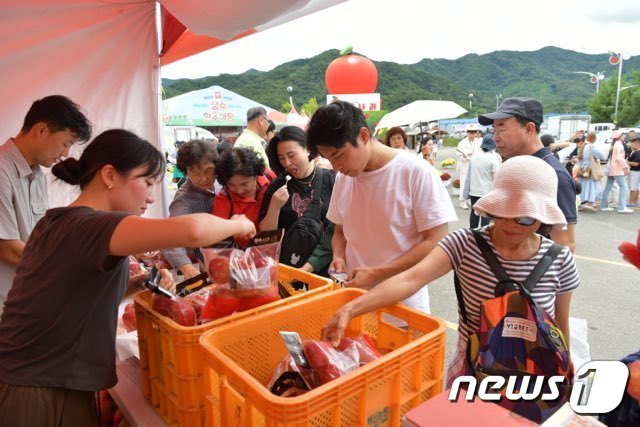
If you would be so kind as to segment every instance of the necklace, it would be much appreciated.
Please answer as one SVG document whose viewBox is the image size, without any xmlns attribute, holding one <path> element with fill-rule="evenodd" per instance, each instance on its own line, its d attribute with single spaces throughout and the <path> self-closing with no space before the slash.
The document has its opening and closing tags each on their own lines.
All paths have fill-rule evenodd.
<svg viewBox="0 0 640 427">
<path fill-rule="evenodd" d="M 310 179 L 307 181 L 298 179 L 294 177 L 296 180 L 297 181 L 310 187 L 312 186 L 312 183 L 316 174 L 317 167 L 314 167 L 313 173 L 311 175 Z"/>
</svg>

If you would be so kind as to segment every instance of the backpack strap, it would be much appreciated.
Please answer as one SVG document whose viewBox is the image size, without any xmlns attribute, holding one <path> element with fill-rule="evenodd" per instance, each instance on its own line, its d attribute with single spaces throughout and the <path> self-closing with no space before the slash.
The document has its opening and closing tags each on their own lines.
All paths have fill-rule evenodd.
<svg viewBox="0 0 640 427">
<path fill-rule="evenodd" d="M 563 247 L 558 244 L 554 242 L 541 259 L 536 265 L 527 278 L 522 286 L 530 292 L 536 285 L 546 272 L 563 249 Z"/>
<path fill-rule="evenodd" d="M 509 277 L 503 268 L 488 244 L 479 231 L 475 229 L 471 229 L 478 246 L 481 251 L 484 258 L 499 282 L 498 288 L 503 292 L 499 293 L 502 294 L 514 289 L 513 281 Z M 454 285 L 460 311 L 460 312 L 466 324 L 467 322 L 467 312 L 458 275 L 454 271 Z"/>
<path fill-rule="evenodd" d="M 486 241 L 478 231 L 474 229 L 472 231 L 481 250 L 485 259 L 494 273 L 499 282 L 499 286 L 506 292 L 516 289 L 514 287 L 515 282 L 509 277 Z M 563 247 L 553 242 L 551 246 L 544 254 L 521 286 L 529 292 L 531 292 L 563 249 Z"/>
<path fill-rule="evenodd" d="M 458 307 L 459 305 L 461 315 L 465 322 L 466 323 L 468 323 L 467 318 L 466 306 L 465 306 L 461 287 L 460 283 L 459 278 L 456 272 L 454 270 L 454 283 L 455 291 L 458 302 Z"/>
<path fill-rule="evenodd" d="M 498 281 L 498 286 L 496 290 L 496 295 L 501 295 L 505 293 L 516 289 L 513 281 L 507 274 L 489 245 L 478 230 L 472 228 L 472 232 L 480 250 L 484 258 Z"/>
<path fill-rule="evenodd" d="M 314 200 L 321 201 L 320 193 L 321 191 L 322 186 L 321 186 L 323 178 L 323 174 L 321 173 L 316 172 L 316 176 L 313 183 L 313 189 L 315 190 L 314 195 Z M 318 166 L 314 166 L 317 168 L 317 171 L 321 170 Z"/>
<path fill-rule="evenodd" d="M 322 204 L 321 197 L 321 193 L 323 177 L 322 173 L 319 173 L 319 167 L 315 165 L 316 169 L 316 175 L 313 182 L 314 197 L 313 197 L 311 205 L 314 205 L 316 219 L 324 228 L 324 224 L 322 220 L 322 210 L 321 208 Z"/>
<path fill-rule="evenodd" d="M 515 290 L 514 282 L 509 277 L 486 241 L 476 228 L 471 230 L 482 253 L 486 261 L 499 282 L 499 287 L 506 292 L 510 290 Z M 536 265 L 527 278 L 522 286 L 529 292 L 532 290 L 564 248 L 556 243 L 552 243 L 552 245 L 543 256 L 541 260 Z M 454 285 L 460 311 L 465 323 L 467 323 L 467 312 L 458 275 L 454 272 Z"/>
</svg>

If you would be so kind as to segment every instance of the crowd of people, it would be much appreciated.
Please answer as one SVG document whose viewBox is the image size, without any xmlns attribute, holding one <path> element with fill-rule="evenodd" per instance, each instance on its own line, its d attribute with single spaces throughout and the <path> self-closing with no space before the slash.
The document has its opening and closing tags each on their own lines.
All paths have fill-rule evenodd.
<svg viewBox="0 0 640 427">
<path fill-rule="evenodd" d="M 482 137 L 478 127 L 472 126 L 458 148 L 461 185 L 460 207 L 471 208 L 470 227 L 450 233 L 448 224 L 458 220 L 453 204 L 434 164 L 437 145 L 430 136 L 421 141 L 418 154 L 407 148 L 407 134 L 400 128 L 391 128 L 382 142 L 373 136 L 362 111 L 348 102 L 337 101 L 317 109 L 305 130 L 289 125 L 275 132 L 263 107 L 250 108 L 247 114 L 247 127 L 234 145 L 220 151 L 207 141 L 187 141 L 177 149 L 177 166 L 187 177 L 169 206 L 169 218 L 151 219 L 142 216 L 153 199 L 153 186 L 163 178 L 166 158 L 149 142 L 126 130 L 105 130 L 88 143 L 79 159 L 67 157 L 71 145 L 90 140 L 91 124 L 76 104 L 64 96 L 50 96 L 34 102 L 18 135 L 0 147 L 0 173 L 4 174 L 0 204 L 4 220 L 0 231 L 0 425 L 19 425 L 22 419 L 36 420 L 37 425 L 88 425 L 96 422 L 94 392 L 115 385 L 115 339 L 118 305 L 127 287 L 129 255 L 160 249 L 170 264 L 187 279 L 200 273 L 200 248 L 231 237 L 241 246 L 259 230 L 285 229 L 282 247 L 299 247 L 302 228 L 312 246 L 287 252 L 281 262 L 318 274 L 348 273 L 347 286 L 370 290 L 338 311 L 323 330 L 324 338 L 338 343 L 350 318 L 401 301 L 412 308 L 430 313 L 428 284 L 452 270 L 456 273 L 467 315 L 461 317 L 456 354 L 449 368 L 448 383 L 462 373 L 470 335 L 479 327 L 482 302 L 493 297 L 498 281 L 479 252 L 475 232 L 486 241 L 506 272 L 517 281 L 523 281 L 554 242 L 563 247 L 532 293 L 533 300 L 554 320 L 568 345 L 570 335 L 568 320 L 572 295 L 580 283 L 573 255 L 577 220 L 576 183 L 581 183 L 584 206 L 593 206 L 597 199 L 592 176 L 572 176 L 541 140 L 542 104 L 533 98 L 508 98 L 495 112 L 479 116 L 479 124 L 493 127 L 493 132 Z M 614 182 L 620 186 L 619 212 L 626 208 L 625 175 L 635 166 L 640 174 L 637 137 L 630 140 L 634 150 L 627 156 L 618 135 L 610 156 L 607 183 L 601 198 L 601 210 L 607 210 L 607 196 Z M 70 206 L 47 209 L 47 189 L 41 167 L 51 167 L 55 177 L 80 188 L 79 196 Z M 577 168 L 584 171 L 591 158 L 607 159 L 595 153 L 588 136 L 577 152 Z M 176 282 L 164 271 L 162 285 L 170 290 Z M 637 184 L 631 198 L 637 203 Z"/>
<path fill-rule="evenodd" d="M 633 207 L 638 207 L 638 197 L 640 186 L 640 139 L 633 130 L 626 133 L 619 130 L 613 131 L 609 140 L 605 144 L 597 143 L 597 135 L 593 132 L 588 133 L 583 130 L 579 130 L 566 142 L 556 142 L 551 135 L 544 135 L 542 139 L 546 146 L 550 148 L 557 158 L 560 151 L 568 150 L 566 168 L 576 183 L 579 195 L 578 204 L 578 209 L 586 212 L 609 211 L 616 211 L 621 214 L 633 214 Z"/>
</svg>

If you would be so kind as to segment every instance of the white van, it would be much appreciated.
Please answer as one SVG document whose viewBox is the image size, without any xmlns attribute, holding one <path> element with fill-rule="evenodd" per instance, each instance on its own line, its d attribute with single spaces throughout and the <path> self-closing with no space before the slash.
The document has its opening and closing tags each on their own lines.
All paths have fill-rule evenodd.
<svg viewBox="0 0 640 427">
<path fill-rule="evenodd" d="M 611 123 L 591 123 L 589 126 L 589 132 L 594 132 L 613 131 L 615 128 L 615 124 Z"/>
<path fill-rule="evenodd" d="M 207 141 L 212 141 L 217 139 L 211 132 L 205 129 L 199 127 L 193 126 L 165 126 L 164 129 L 165 135 L 170 134 L 172 135 L 174 141 L 188 141 L 194 139 L 201 139 Z"/>
<path fill-rule="evenodd" d="M 206 141 L 218 141 L 218 138 L 213 135 L 210 131 L 196 126 L 164 126 L 163 131 L 163 145 L 167 160 L 171 163 L 175 163 L 177 147 L 176 146 L 176 142 L 181 141 L 188 141 L 194 139 L 200 139 Z"/>
</svg>

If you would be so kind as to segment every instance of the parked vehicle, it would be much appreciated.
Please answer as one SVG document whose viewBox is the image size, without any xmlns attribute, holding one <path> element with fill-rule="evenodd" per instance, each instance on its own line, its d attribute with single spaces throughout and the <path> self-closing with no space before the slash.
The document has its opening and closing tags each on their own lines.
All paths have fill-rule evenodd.
<svg viewBox="0 0 640 427">
<path fill-rule="evenodd" d="M 211 132 L 205 129 L 199 127 L 193 126 L 165 126 L 164 129 L 165 136 L 170 134 L 173 138 L 173 141 L 188 141 L 194 139 L 201 139 L 207 141 L 212 141 L 217 139 Z"/>
<path fill-rule="evenodd" d="M 615 124 L 611 123 L 591 123 L 589 126 L 589 132 L 594 132 L 613 131 L 615 128 Z"/>
<path fill-rule="evenodd" d="M 573 115 L 565 115 L 549 116 L 543 123 L 541 127 L 547 129 L 556 140 L 556 142 L 567 142 L 577 131 L 582 130 L 587 131 L 589 128 L 589 124 L 591 119 L 591 115 L 582 115 L 577 114 Z"/>
</svg>

